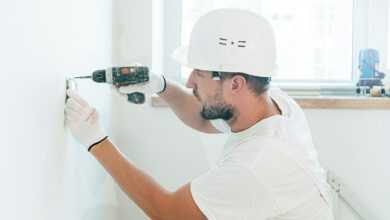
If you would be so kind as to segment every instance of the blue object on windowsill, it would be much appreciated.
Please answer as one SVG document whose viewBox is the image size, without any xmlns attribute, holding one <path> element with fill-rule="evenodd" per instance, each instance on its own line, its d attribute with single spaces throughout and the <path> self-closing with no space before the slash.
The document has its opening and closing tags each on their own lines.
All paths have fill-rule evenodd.
<svg viewBox="0 0 390 220">
<path fill-rule="evenodd" d="M 370 88 L 374 86 L 383 86 L 382 79 L 384 79 L 385 75 L 383 72 L 378 72 L 378 67 L 380 62 L 379 53 L 377 50 L 373 49 L 364 49 L 360 51 L 359 56 L 359 66 L 360 72 L 361 72 L 359 81 L 357 85 L 358 87 L 365 86 L 370 87 Z"/>
</svg>

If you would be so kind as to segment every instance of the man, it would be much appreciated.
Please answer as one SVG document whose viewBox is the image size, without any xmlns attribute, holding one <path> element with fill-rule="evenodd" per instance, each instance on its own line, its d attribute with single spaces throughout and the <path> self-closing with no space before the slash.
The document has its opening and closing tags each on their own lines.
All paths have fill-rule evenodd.
<svg viewBox="0 0 390 220">
<path fill-rule="evenodd" d="M 199 219 L 224 220 L 237 219 L 266 219 L 333 220 L 331 207 L 330 192 L 321 167 L 318 162 L 307 123 L 302 111 L 294 101 L 281 91 L 270 87 L 270 81 L 276 66 L 275 40 L 271 26 L 265 19 L 251 12 L 235 9 L 219 9 L 202 16 L 194 27 L 188 48 L 180 48 L 175 54 L 176 59 L 193 69 L 186 86 L 193 89 L 193 95 L 188 93 L 178 85 L 166 79 L 161 75 L 151 74 L 149 83 L 118 88 L 121 93 L 141 92 L 150 95 L 156 93 L 166 101 L 180 119 L 189 126 L 197 130 L 208 133 L 228 132 L 229 136 L 221 157 L 215 167 L 174 192 L 166 191 L 122 155 L 105 134 L 100 125 L 97 111 L 73 91 L 67 91 L 70 98 L 66 107 L 67 122 L 74 137 L 81 142 L 115 179 L 128 196 L 152 219 L 184 220 Z"/>
</svg>

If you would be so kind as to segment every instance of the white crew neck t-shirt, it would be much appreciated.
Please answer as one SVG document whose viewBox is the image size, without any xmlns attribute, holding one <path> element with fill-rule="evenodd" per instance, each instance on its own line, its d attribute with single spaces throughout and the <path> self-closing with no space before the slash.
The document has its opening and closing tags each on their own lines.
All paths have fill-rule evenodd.
<svg viewBox="0 0 390 220">
<path fill-rule="evenodd" d="M 217 164 L 208 171 L 191 182 L 191 190 L 194 201 L 200 209 L 209 220 L 239 220 L 243 219 L 252 220 L 333 220 L 331 191 L 326 179 L 324 171 L 319 164 L 316 151 L 313 146 L 311 135 L 303 112 L 293 99 L 279 89 L 273 87 L 268 93 L 281 110 L 283 114 L 270 117 L 262 120 L 253 126 L 243 131 L 235 133 L 231 132 Z M 221 124 L 213 123 L 217 129 Z"/>
</svg>

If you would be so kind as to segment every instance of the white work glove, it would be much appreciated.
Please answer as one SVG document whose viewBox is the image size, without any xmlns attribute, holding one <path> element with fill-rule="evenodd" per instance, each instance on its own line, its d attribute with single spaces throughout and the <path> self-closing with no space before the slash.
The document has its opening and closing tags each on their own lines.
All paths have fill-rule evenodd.
<svg viewBox="0 0 390 220">
<path fill-rule="evenodd" d="M 72 90 L 67 90 L 67 94 L 69 98 L 66 103 L 65 112 L 65 124 L 69 127 L 72 134 L 75 139 L 80 143 L 86 147 L 88 151 L 95 145 L 100 142 L 107 138 L 101 125 L 99 121 L 99 115 L 95 108 L 93 108 L 84 100 L 78 95 L 76 91 Z"/>
<path fill-rule="evenodd" d="M 139 92 L 145 94 L 145 96 L 150 96 L 157 93 L 161 93 L 165 91 L 166 85 L 166 81 L 163 75 L 157 74 L 150 72 L 149 73 L 149 81 L 141 84 L 137 84 L 119 87 L 119 92 L 124 94 L 128 94 L 136 92 Z"/>
</svg>

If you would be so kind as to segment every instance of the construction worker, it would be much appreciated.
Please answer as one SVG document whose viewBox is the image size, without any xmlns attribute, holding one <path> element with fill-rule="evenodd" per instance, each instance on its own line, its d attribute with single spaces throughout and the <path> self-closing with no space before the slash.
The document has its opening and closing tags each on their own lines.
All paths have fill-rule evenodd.
<svg viewBox="0 0 390 220">
<path fill-rule="evenodd" d="M 185 124 L 199 131 L 210 133 L 229 132 L 229 137 L 224 147 L 222 155 L 215 167 L 173 192 L 164 189 L 150 177 L 140 170 L 119 151 L 106 135 L 99 122 L 99 113 L 74 91 L 68 91 L 69 99 L 66 106 L 66 115 L 67 123 L 73 135 L 104 167 L 133 201 L 152 219 L 183 220 L 199 219 L 222 220 L 253 219 L 326 220 L 333 220 L 330 190 L 314 149 L 309 128 L 302 110 L 293 100 L 280 90 L 270 86 L 271 77 L 274 76 L 276 65 L 276 50 L 274 34 L 270 24 L 263 17 L 248 11 L 236 9 L 218 9 L 210 12 L 200 18 L 194 26 L 188 47 L 182 47 L 177 50 L 174 57 L 183 64 L 193 69 L 186 85 L 193 90 L 193 94 L 161 75 L 151 73 L 149 82 L 141 85 L 133 85 L 119 88 L 119 92 L 124 93 L 141 92 L 147 95 L 158 94 Z"/>
</svg>

